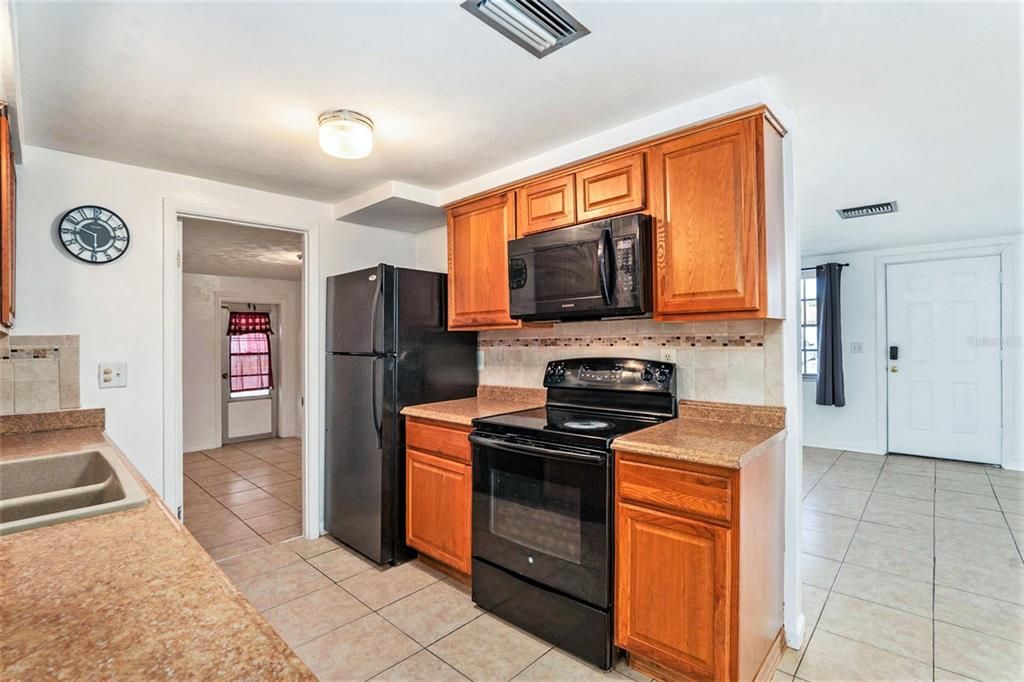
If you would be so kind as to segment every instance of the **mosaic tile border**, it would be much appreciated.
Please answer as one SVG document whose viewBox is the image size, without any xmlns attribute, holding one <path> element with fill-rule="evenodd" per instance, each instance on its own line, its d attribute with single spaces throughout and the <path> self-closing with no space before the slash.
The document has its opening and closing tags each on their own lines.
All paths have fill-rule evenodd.
<svg viewBox="0 0 1024 682">
<path fill-rule="evenodd" d="M 9 355 L 4 355 L 3 359 L 32 359 L 59 358 L 61 354 L 60 347 L 46 347 L 24 348 L 10 348 Z"/>
<path fill-rule="evenodd" d="M 764 347 L 764 334 L 744 334 L 722 333 L 716 334 L 663 335 L 610 336 L 540 337 L 508 337 L 488 339 L 481 338 L 478 342 L 478 348 L 540 348 L 563 347 L 634 347 L 653 346 L 707 348 L 744 347 Z"/>
</svg>

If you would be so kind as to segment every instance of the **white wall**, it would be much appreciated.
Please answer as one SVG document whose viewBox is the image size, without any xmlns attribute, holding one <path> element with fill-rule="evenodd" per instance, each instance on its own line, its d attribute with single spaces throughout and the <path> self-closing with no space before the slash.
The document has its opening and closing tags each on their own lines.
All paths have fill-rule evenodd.
<svg viewBox="0 0 1024 682">
<path fill-rule="evenodd" d="M 163 279 L 163 202 L 168 198 L 221 206 L 242 206 L 306 225 L 319 223 L 327 237 L 324 241 L 343 251 L 349 240 L 342 226 L 333 225 L 330 205 L 248 189 L 202 179 L 89 158 L 26 145 L 22 165 L 18 167 L 17 228 L 17 305 L 16 334 L 72 333 L 81 335 L 82 406 L 106 408 L 108 432 L 157 491 L 163 489 Z M 66 210 L 82 204 L 100 204 L 118 213 L 131 229 L 131 244 L 126 255 L 114 263 L 98 266 L 78 262 L 66 255 L 55 239 L 55 224 Z M 98 390 L 96 376 L 99 361 L 127 361 L 128 387 Z"/>
<path fill-rule="evenodd" d="M 275 381 L 278 391 L 278 434 L 282 437 L 300 436 L 299 400 L 302 390 L 302 294 L 300 281 L 247 278 L 185 273 L 182 281 L 183 301 L 183 414 L 184 448 L 186 452 L 218 447 L 222 444 L 221 422 L 223 330 L 217 294 L 246 293 L 246 303 L 275 303 L 283 297 L 284 302 L 277 304 L 281 332 L 277 339 L 278 355 L 273 358 Z"/>
<path fill-rule="evenodd" d="M 437 272 L 447 272 L 447 226 L 440 227 L 424 231 L 415 235 L 415 263 L 417 268 Z"/>
<path fill-rule="evenodd" d="M 803 265 L 808 266 L 826 262 L 848 262 L 851 266 L 843 270 L 841 293 L 846 404 L 843 408 L 815 405 L 815 384 L 811 380 L 803 383 L 803 429 L 805 445 L 842 449 L 881 454 L 887 451 L 884 361 L 886 351 L 877 319 L 882 291 L 876 276 L 889 258 L 917 259 L 922 254 L 964 254 L 968 249 L 1003 243 L 1013 243 L 1017 246 L 1004 257 L 1004 301 L 1020 301 L 1020 236 L 1011 235 L 1004 238 L 981 239 L 964 242 L 928 244 L 922 246 L 804 257 Z M 1003 330 L 1007 376 L 1011 378 L 1004 397 L 1010 404 L 1005 406 L 1004 435 L 1010 445 L 1004 448 L 1004 467 L 1024 469 L 1024 450 L 1020 446 L 1021 418 L 1020 372 L 1021 362 L 1021 318 L 1019 306 L 1007 305 L 1013 311 L 1008 329 Z M 863 354 L 850 353 L 851 342 L 863 342 Z"/>
</svg>

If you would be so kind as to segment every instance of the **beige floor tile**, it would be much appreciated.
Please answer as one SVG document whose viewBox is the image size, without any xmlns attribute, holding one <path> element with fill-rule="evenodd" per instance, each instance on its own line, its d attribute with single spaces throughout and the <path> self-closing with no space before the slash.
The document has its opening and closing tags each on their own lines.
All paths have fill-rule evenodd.
<svg viewBox="0 0 1024 682">
<path fill-rule="evenodd" d="M 466 678 L 427 650 L 423 650 L 409 657 L 371 679 L 393 682 L 465 682 Z"/>
<path fill-rule="evenodd" d="M 430 651 L 463 674 L 473 680 L 509 680 L 550 649 L 550 645 L 486 613 L 452 633 L 430 647 Z"/>
<path fill-rule="evenodd" d="M 920 552 L 924 553 L 933 551 L 933 530 L 907 529 L 894 527 L 864 521 L 859 526 L 854 537 L 872 543 L 914 552 Z"/>
<path fill-rule="evenodd" d="M 204 450 L 203 453 L 212 459 L 216 460 L 225 455 L 233 453 L 238 453 L 242 452 L 238 448 L 228 445 L 220 448 Z"/>
<path fill-rule="evenodd" d="M 801 513 L 801 528 L 830 532 L 839 535 L 852 537 L 858 525 L 858 520 L 847 517 L 808 509 L 803 509 Z"/>
<path fill-rule="evenodd" d="M 895 510 L 882 511 L 877 509 L 872 509 L 869 505 L 861 519 L 874 523 L 912 530 L 919 530 L 925 532 L 932 532 L 934 527 L 934 517 L 930 514 L 926 515 L 903 511 Z"/>
<path fill-rule="evenodd" d="M 778 670 L 776 670 L 770 679 L 770 682 L 792 682 L 795 678 L 791 675 Z"/>
<path fill-rule="evenodd" d="M 996 527 L 1005 527 L 1006 521 L 1001 511 L 950 503 L 941 504 L 936 502 L 935 516 L 945 518 Z"/>
<path fill-rule="evenodd" d="M 1024 531 L 1024 514 L 1004 513 L 1005 519 L 1012 531 Z"/>
<path fill-rule="evenodd" d="M 284 471 L 278 470 L 277 472 L 263 475 L 246 475 L 246 479 L 257 486 L 262 487 L 273 484 L 296 480 L 295 476 Z"/>
<path fill-rule="evenodd" d="M 300 524 L 295 524 L 266 533 L 260 534 L 266 541 L 272 544 L 276 544 L 282 542 L 287 542 L 302 536 L 302 528 Z"/>
<path fill-rule="evenodd" d="M 911 484 L 894 481 L 881 475 L 875 486 L 874 492 L 925 500 L 933 500 L 935 497 L 935 489 L 933 483 L 921 484 Z"/>
<path fill-rule="evenodd" d="M 200 545 L 207 549 L 252 538 L 257 534 L 239 520 L 211 527 L 198 529 L 190 532 Z"/>
<path fill-rule="evenodd" d="M 976 494 L 983 494 L 992 492 L 992 486 L 987 476 L 979 475 L 952 475 L 941 471 L 937 471 L 935 485 L 937 489 Z"/>
<path fill-rule="evenodd" d="M 233 507 L 232 510 L 238 517 L 244 520 L 275 513 L 287 511 L 294 511 L 285 503 L 275 498 L 271 497 L 268 499 L 264 499 L 251 502 Z"/>
<path fill-rule="evenodd" d="M 1018 642 L 1012 642 L 942 622 L 935 622 L 935 666 L 978 680 L 1005 680 L 1018 681 L 1024 678 L 1024 648 Z"/>
<path fill-rule="evenodd" d="M 931 553 L 910 551 L 869 542 L 861 538 L 855 537 L 844 560 L 848 563 L 875 569 L 885 573 L 889 573 L 924 582 L 932 582 L 934 577 L 934 561 Z"/>
<path fill-rule="evenodd" d="M 878 478 L 878 483 L 888 486 L 905 486 L 909 488 L 934 488 L 934 477 L 931 473 L 922 475 L 897 472 L 890 469 L 883 469 Z"/>
<path fill-rule="evenodd" d="M 934 511 L 934 502 L 929 500 L 922 500 L 876 492 L 874 492 L 869 500 L 866 511 L 880 511 L 884 512 L 893 511 L 906 512 L 924 515 L 932 515 Z"/>
<path fill-rule="evenodd" d="M 833 592 L 855 597 L 878 604 L 894 608 L 927 618 L 932 618 L 933 586 L 931 582 L 921 582 L 848 563 L 843 565 L 833 588 Z"/>
<path fill-rule="evenodd" d="M 300 562 L 282 567 L 239 582 L 236 588 L 259 610 L 265 610 L 293 600 L 304 595 L 332 584 L 329 580 L 315 569 L 304 562 Z"/>
<path fill-rule="evenodd" d="M 252 489 L 239 492 L 229 493 L 216 498 L 219 503 L 230 509 L 243 505 L 263 500 L 273 499 L 272 495 L 260 489 Z"/>
<path fill-rule="evenodd" d="M 613 669 L 606 671 L 601 670 L 579 660 L 568 654 L 557 649 L 551 649 L 530 665 L 513 679 L 517 682 L 582 682 L 606 680 L 623 680 L 628 679 Z"/>
<path fill-rule="evenodd" d="M 261 537 L 255 534 L 254 536 L 235 542 L 206 549 L 207 553 L 216 561 L 222 560 L 248 552 L 258 548 L 267 546 L 269 544 Z"/>
<path fill-rule="evenodd" d="M 321 680 L 366 680 L 416 653 L 420 648 L 414 641 L 376 614 L 371 613 L 319 637 L 297 648 L 296 652 L 300 657 Z"/>
<path fill-rule="evenodd" d="M 198 530 L 224 526 L 239 521 L 238 517 L 229 510 L 223 507 L 211 508 L 200 511 L 196 511 L 194 506 L 184 508 L 184 525 L 193 533 Z"/>
<path fill-rule="evenodd" d="M 937 507 L 947 504 L 953 504 L 965 507 L 973 507 L 998 511 L 1000 510 L 995 494 L 991 491 L 986 494 L 978 494 L 944 490 L 937 490 L 935 496 L 935 501 Z"/>
<path fill-rule="evenodd" d="M 1024 606 L 938 585 L 935 591 L 935 619 L 1004 639 L 1024 643 Z"/>
<path fill-rule="evenodd" d="M 250 482 L 245 480 L 240 480 L 207 486 L 206 491 L 211 495 L 215 497 L 237 492 L 256 489 L 257 486 Z"/>
<path fill-rule="evenodd" d="M 932 477 L 934 477 L 935 469 L 935 462 L 931 459 L 920 457 L 892 455 L 887 457 L 882 471 L 891 471 L 894 473 L 900 473 Z"/>
<path fill-rule="evenodd" d="M 221 560 L 218 564 L 222 571 L 236 584 L 252 577 L 275 570 L 282 567 L 302 561 L 301 557 L 287 549 L 277 545 L 265 545 L 252 551 L 229 558 Z"/>
<path fill-rule="evenodd" d="M 903 656 L 915 659 L 932 667 L 932 623 L 930 619 L 834 592 L 829 597 L 815 631 L 823 630 Z"/>
<path fill-rule="evenodd" d="M 936 667 L 934 670 L 934 682 L 977 682 L 970 678 Z"/>
<path fill-rule="evenodd" d="M 384 570 L 376 569 L 364 572 L 339 583 L 342 587 L 364 603 L 376 610 L 396 601 L 443 578 L 443 574 L 427 567 L 417 560 Z"/>
<path fill-rule="evenodd" d="M 924 663 L 905 657 L 819 629 L 815 633 L 807 647 L 807 651 L 801 662 L 796 674 L 797 678 L 811 682 L 867 681 L 878 682 L 883 680 L 920 681 L 932 681 L 932 667 L 930 663 Z"/>
<path fill-rule="evenodd" d="M 191 478 L 204 489 L 208 492 L 213 488 L 219 485 L 243 480 L 239 474 L 231 471 L 224 472 L 226 473 L 205 474 L 194 476 Z"/>
<path fill-rule="evenodd" d="M 367 607 L 336 585 L 330 585 L 265 611 L 263 615 L 267 620 L 291 647 L 295 648 L 348 623 L 372 613 Z"/>
<path fill-rule="evenodd" d="M 301 523 L 302 515 L 294 509 L 288 508 L 285 510 L 253 517 L 245 520 L 245 523 L 258 533 L 263 534 L 293 525 Z"/>
<path fill-rule="evenodd" d="M 803 501 L 803 507 L 807 509 L 856 519 L 861 516 L 871 494 L 870 491 L 834 486 L 829 486 L 819 483 Z"/>
<path fill-rule="evenodd" d="M 1019 604 L 1024 604 L 1024 569 L 1014 565 L 994 565 L 975 561 L 971 562 L 956 561 L 944 556 L 938 556 L 935 560 L 935 580 L 936 584 Z"/>
<path fill-rule="evenodd" d="M 838 573 L 841 563 L 837 561 L 809 554 L 803 553 L 801 559 L 801 576 L 803 582 L 820 588 L 830 589 Z"/>
<path fill-rule="evenodd" d="M 877 477 L 877 472 L 869 474 L 857 472 L 849 472 L 837 471 L 833 468 L 826 473 L 820 480 L 820 484 L 824 486 L 850 488 L 870 492 L 874 487 Z"/>
<path fill-rule="evenodd" d="M 273 474 L 280 473 L 281 470 L 261 460 L 251 466 L 233 468 L 240 475 L 248 479 Z"/>
<path fill-rule="evenodd" d="M 337 547 L 335 544 L 333 550 L 308 558 L 307 561 L 335 582 L 340 582 L 359 574 L 377 567 L 369 561 L 350 549 Z"/>
<path fill-rule="evenodd" d="M 796 672 L 805 653 L 806 653 L 808 644 L 813 635 L 816 623 L 808 618 L 804 633 L 804 636 L 799 649 L 785 648 L 776 669 L 786 674 L 792 675 Z"/>
<path fill-rule="evenodd" d="M 998 468 L 990 468 L 986 472 L 993 484 L 998 486 L 1015 487 L 1024 487 L 1024 471 L 1009 470 Z"/>
<path fill-rule="evenodd" d="M 271 484 L 263 487 L 263 490 L 275 496 L 301 494 L 302 490 L 302 484 L 301 480 L 295 480 L 293 481 L 287 481 L 283 483 Z"/>
<path fill-rule="evenodd" d="M 284 545 L 303 558 L 308 559 L 323 553 L 334 550 L 341 546 L 339 542 L 329 535 L 324 535 L 311 541 L 305 538 L 299 538 L 288 542 Z"/>
<path fill-rule="evenodd" d="M 482 610 L 475 606 L 467 589 L 448 580 L 435 583 L 383 608 L 379 612 L 383 617 L 424 646 L 428 646 L 458 628 L 482 614 Z"/>
<path fill-rule="evenodd" d="M 808 623 L 817 623 L 825 605 L 829 591 L 805 583 L 801 585 L 801 598 L 802 610 Z"/>
<path fill-rule="evenodd" d="M 845 555 L 852 539 L 848 536 L 835 534 L 824 531 L 820 531 L 804 528 L 801 532 L 801 547 L 804 552 L 837 561 L 841 561 Z"/>
</svg>

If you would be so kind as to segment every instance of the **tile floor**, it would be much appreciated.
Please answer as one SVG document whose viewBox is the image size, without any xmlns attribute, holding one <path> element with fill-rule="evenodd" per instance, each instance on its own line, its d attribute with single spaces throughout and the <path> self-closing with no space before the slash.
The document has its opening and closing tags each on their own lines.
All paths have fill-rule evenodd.
<svg viewBox="0 0 1024 682">
<path fill-rule="evenodd" d="M 807 447 L 804 452 L 802 527 L 803 606 L 807 624 L 803 649 L 786 651 L 774 680 L 808 680 L 1024 680 L 1024 668 L 1024 473 L 965 463 L 916 457 L 872 455 Z"/>
<path fill-rule="evenodd" d="M 301 474 L 301 440 L 294 438 L 274 438 L 245 442 L 210 450 L 186 453 L 184 457 L 184 498 L 183 509 L 185 525 L 207 551 L 216 559 L 225 558 L 301 535 L 302 507 Z"/>
</svg>

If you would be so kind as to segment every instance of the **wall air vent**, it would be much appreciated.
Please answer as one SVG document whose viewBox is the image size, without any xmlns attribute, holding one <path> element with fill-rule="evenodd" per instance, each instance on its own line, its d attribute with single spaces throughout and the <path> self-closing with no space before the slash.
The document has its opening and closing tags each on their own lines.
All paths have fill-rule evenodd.
<svg viewBox="0 0 1024 682">
<path fill-rule="evenodd" d="M 837 211 L 838 215 L 844 220 L 848 219 L 894 213 L 898 211 L 898 206 L 896 201 L 890 201 L 881 203 L 854 207 L 839 209 Z"/>
<path fill-rule="evenodd" d="M 537 57 L 541 58 L 588 34 L 589 30 L 552 0 L 466 0 L 461 6 L 497 31 Z"/>
</svg>

